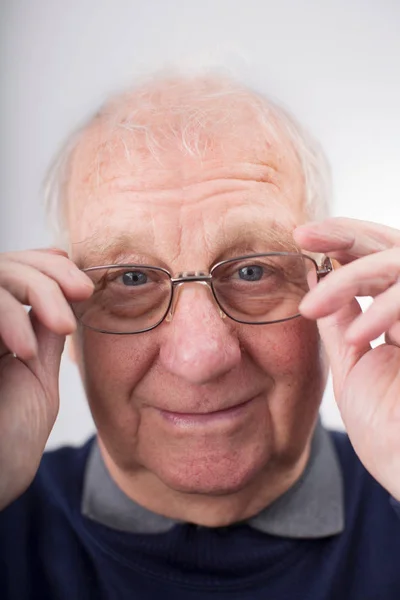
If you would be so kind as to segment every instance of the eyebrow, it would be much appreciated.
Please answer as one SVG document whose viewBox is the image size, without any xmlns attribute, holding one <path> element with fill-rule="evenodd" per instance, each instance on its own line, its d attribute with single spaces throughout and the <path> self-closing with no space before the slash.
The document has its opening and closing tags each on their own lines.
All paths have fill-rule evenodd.
<svg viewBox="0 0 400 600">
<path fill-rule="evenodd" d="M 298 252 L 299 248 L 295 242 L 291 231 L 275 221 L 270 221 L 267 223 L 248 223 L 239 228 L 227 229 L 225 234 L 220 237 L 215 243 L 213 247 L 213 254 L 221 258 L 225 258 L 229 254 L 243 254 L 255 252 L 284 251 Z"/>
<path fill-rule="evenodd" d="M 258 223 L 246 223 L 239 227 L 227 228 L 221 236 L 210 244 L 209 248 L 214 262 L 231 257 L 259 252 L 282 251 L 298 252 L 299 248 L 295 242 L 291 231 L 275 221 L 270 221 L 264 224 Z M 96 232 L 91 236 L 82 242 L 73 243 L 74 247 L 83 246 L 76 263 L 79 268 L 90 266 L 112 264 L 130 261 L 135 257 L 135 262 L 148 263 L 152 253 L 149 246 L 148 237 L 144 232 L 139 233 L 117 232 L 111 229 L 105 229 L 100 232 Z M 161 262 L 153 257 L 152 262 Z"/>
</svg>

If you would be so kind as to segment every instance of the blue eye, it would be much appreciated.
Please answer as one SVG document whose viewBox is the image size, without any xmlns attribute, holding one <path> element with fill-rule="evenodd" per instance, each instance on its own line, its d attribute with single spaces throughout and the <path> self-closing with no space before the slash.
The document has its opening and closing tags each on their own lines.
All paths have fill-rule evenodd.
<svg viewBox="0 0 400 600">
<path fill-rule="evenodd" d="M 125 272 L 122 276 L 122 280 L 125 286 L 139 286 L 144 284 L 147 283 L 147 276 L 145 273 L 138 271 L 127 271 L 129 272 Z"/>
<path fill-rule="evenodd" d="M 252 266 L 247 266 L 240 269 L 239 270 L 239 277 L 244 280 L 249 281 L 258 281 L 262 278 L 263 274 L 264 271 L 262 267 L 255 265 L 250 265 Z"/>
</svg>

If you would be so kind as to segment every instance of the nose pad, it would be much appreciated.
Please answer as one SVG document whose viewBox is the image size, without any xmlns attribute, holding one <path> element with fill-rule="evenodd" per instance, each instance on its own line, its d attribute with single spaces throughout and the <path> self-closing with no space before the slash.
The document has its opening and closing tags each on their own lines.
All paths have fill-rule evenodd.
<svg viewBox="0 0 400 600">
<path fill-rule="evenodd" d="M 167 322 L 171 322 L 174 314 L 180 293 L 182 284 L 188 282 L 176 283 L 170 308 L 165 319 Z M 213 300 L 217 306 L 219 314 L 222 319 L 225 319 L 227 315 L 223 312 L 218 303 L 216 302 L 209 283 L 205 281 L 196 281 L 192 283 L 200 284 L 206 287 L 211 295 Z"/>
</svg>

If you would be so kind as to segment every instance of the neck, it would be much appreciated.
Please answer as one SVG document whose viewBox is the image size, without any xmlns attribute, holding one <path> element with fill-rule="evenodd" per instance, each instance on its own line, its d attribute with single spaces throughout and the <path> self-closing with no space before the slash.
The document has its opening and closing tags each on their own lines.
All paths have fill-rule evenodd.
<svg viewBox="0 0 400 600">
<path fill-rule="evenodd" d="M 117 466 L 110 456 L 99 437 L 99 445 L 105 464 L 113 480 L 127 496 L 140 505 L 153 512 L 175 520 L 183 521 L 209 527 L 220 527 L 248 519 L 257 514 L 288 490 L 299 479 L 305 468 L 310 454 L 311 440 L 311 435 L 303 450 L 296 461 L 292 464 L 283 466 L 276 462 L 268 465 L 242 489 L 228 494 L 214 496 L 210 495 L 191 493 L 185 493 L 169 488 L 153 473 L 143 468 L 138 468 L 133 472 L 126 473 Z"/>
</svg>

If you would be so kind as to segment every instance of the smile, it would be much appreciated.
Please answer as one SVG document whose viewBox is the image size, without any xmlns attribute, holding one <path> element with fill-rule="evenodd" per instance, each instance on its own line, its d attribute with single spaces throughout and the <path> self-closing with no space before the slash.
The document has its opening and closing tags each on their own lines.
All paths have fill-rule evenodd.
<svg viewBox="0 0 400 600">
<path fill-rule="evenodd" d="M 255 400 L 255 396 L 251 399 L 229 408 L 203 413 L 195 413 L 173 412 L 170 411 L 157 409 L 163 418 L 174 425 L 182 427 L 189 427 L 206 425 L 223 421 L 233 421 L 243 416 L 246 411 L 248 410 Z"/>
</svg>

